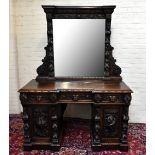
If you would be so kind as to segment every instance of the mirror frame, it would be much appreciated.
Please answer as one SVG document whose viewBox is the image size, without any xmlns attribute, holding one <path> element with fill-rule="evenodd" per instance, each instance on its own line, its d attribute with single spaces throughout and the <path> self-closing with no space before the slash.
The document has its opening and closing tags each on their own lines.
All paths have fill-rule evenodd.
<svg viewBox="0 0 155 155">
<path fill-rule="evenodd" d="M 46 13 L 47 27 L 47 39 L 48 43 L 46 47 L 44 49 L 46 50 L 46 54 L 43 60 L 42 59 L 43 64 L 38 67 L 37 70 L 38 75 L 35 79 L 39 82 L 45 82 L 53 80 L 67 80 L 65 79 L 71 80 L 86 79 L 86 80 L 90 79 L 97 80 L 95 79 L 112 80 L 122 80 L 121 75 L 120 77 L 121 72 L 121 68 L 117 65 L 115 64 L 116 60 L 113 56 L 112 52 L 114 48 L 110 45 L 111 27 L 111 22 L 112 14 L 114 10 L 116 7 L 115 5 L 107 6 L 61 6 L 47 5 L 43 5 L 42 8 L 43 8 L 45 13 Z M 55 77 L 54 66 L 54 57 L 53 36 L 53 20 L 51 19 L 105 19 L 105 45 L 104 72 L 104 76 L 102 77 Z"/>
</svg>

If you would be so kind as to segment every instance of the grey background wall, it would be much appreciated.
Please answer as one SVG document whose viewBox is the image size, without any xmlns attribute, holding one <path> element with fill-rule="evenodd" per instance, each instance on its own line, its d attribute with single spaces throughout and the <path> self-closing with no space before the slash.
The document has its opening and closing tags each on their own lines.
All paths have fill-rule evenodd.
<svg viewBox="0 0 155 155">
<path fill-rule="evenodd" d="M 124 81 L 131 87 L 134 92 L 131 105 L 129 114 L 130 116 L 130 122 L 145 122 L 145 0 L 129 0 L 131 1 L 123 0 L 79 0 L 14 0 L 10 0 L 10 68 L 10 113 L 20 113 L 22 109 L 19 102 L 17 90 L 28 82 L 32 79 L 36 77 L 36 68 L 41 64 L 41 60 L 45 54 L 44 48 L 47 44 L 46 27 L 46 18 L 41 5 L 108 5 L 115 5 L 117 6 L 113 14 L 112 27 L 111 43 L 114 48 L 114 55 L 117 59 L 117 63 L 122 69 L 122 76 Z M 68 107 L 65 115 L 71 117 L 75 117 L 90 118 L 90 105 L 82 106 L 76 105 L 72 105 Z"/>
</svg>

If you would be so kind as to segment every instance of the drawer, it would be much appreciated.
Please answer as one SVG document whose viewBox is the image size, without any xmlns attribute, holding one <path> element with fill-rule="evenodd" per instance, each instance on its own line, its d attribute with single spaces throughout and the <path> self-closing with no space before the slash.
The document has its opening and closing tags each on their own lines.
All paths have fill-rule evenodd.
<svg viewBox="0 0 155 155">
<path fill-rule="evenodd" d="M 59 100 L 62 101 L 72 101 L 76 102 L 81 101 L 92 101 L 92 93 L 86 92 L 87 93 L 79 92 L 62 92 L 61 94 L 60 92 Z"/>
<path fill-rule="evenodd" d="M 34 104 L 38 103 L 36 104 L 45 103 L 54 103 L 58 101 L 59 99 L 59 97 L 57 93 L 21 93 L 20 95 L 20 99 L 22 104 Z"/>
<path fill-rule="evenodd" d="M 83 92 L 54 92 L 52 93 L 22 93 L 20 94 L 20 98 L 23 104 L 45 103 L 68 102 L 66 101 L 73 102 L 87 102 L 94 103 L 92 102 L 99 103 L 122 103 L 126 101 L 124 100 L 128 100 L 127 95 L 124 98 L 124 94 L 118 93 L 101 93 Z"/>
<path fill-rule="evenodd" d="M 94 102 L 99 103 L 123 103 L 123 95 L 121 94 L 116 94 L 102 93 L 95 93 L 94 92 L 93 97 Z"/>
</svg>

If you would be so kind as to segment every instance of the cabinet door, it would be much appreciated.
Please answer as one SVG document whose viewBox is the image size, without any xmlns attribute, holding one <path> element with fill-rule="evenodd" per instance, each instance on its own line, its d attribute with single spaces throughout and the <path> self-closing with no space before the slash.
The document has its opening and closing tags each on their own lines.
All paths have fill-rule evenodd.
<svg viewBox="0 0 155 155">
<path fill-rule="evenodd" d="M 50 129 L 49 124 L 50 124 L 49 121 L 49 110 L 48 106 L 34 106 L 32 109 L 32 113 L 33 125 L 32 123 L 33 129 L 33 137 L 49 137 L 49 127 Z"/>
<path fill-rule="evenodd" d="M 101 104 L 96 104 L 92 105 L 92 136 L 94 145 L 98 145 L 102 143 L 106 145 L 110 143 L 115 143 L 115 144 L 120 142 L 122 121 L 122 106 L 121 104 L 117 105 L 119 104 L 108 105 L 110 104 L 105 105 Z"/>
<path fill-rule="evenodd" d="M 34 105 L 30 108 L 32 108 L 32 139 L 34 143 L 36 142 L 57 144 L 60 143 L 60 132 L 62 131 L 61 129 L 62 113 L 60 104 L 41 104 L 43 105 L 39 104 L 38 105 Z"/>
<path fill-rule="evenodd" d="M 101 133 L 102 135 L 102 142 L 109 142 L 107 141 L 114 142 L 119 142 L 119 140 L 121 132 L 121 119 L 122 107 L 120 106 L 106 106 L 106 105 L 102 107 L 102 111 L 101 115 L 102 121 L 102 125 L 101 123 L 102 129 Z"/>
</svg>

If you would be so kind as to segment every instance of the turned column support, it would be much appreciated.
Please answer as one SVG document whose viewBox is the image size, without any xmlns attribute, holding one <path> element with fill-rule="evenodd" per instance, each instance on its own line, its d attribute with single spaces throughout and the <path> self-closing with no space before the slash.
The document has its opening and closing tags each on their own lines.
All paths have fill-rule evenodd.
<svg viewBox="0 0 155 155">
<path fill-rule="evenodd" d="M 126 146 L 124 150 L 128 150 L 128 127 L 129 113 L 128 115 L 129 111 L 129 107 L 131 99 L 131 94 L 125 94 L 124 97 L 124 105 L 122 111 L 122 128 L 121 132 L 122 130 L 121 134 L 121 138 L 120 139 L 121 144 L 120 148 L 122 146 Z"/>
<path fill-rule="evenodd" d="M 100 147 L 101 145 L 101 121 L 100 110 L 101 110 L 100 106 L 96 104 L 92 104 L 92 114 L 91 123 L 91 127 L 92 133 L 91 131 L 92 137 L 92 148 Z"/>
<path fill-rule="evenodd" d="M 62 131 L 61 126 L 61 116 L 62 118 L 61 113 L 61 105 L 59 104 L 52 104 L 50 112 L 51 130 L 50 128 L 51 132 L 51 135 L 50 133 L 51 137 L 51 143 L 52 147 L 53 147 L 57 150 L 59 150 L 61 141 L 61 135 Z"/>
<path fill-rule="evenodd" d="M 26 93 L 20 93 L 20 100 L 23 106 L 23 119 L 24 127 L 23 125 L 24 133 L 24 150 L 28 150 L 28 147 L 29 149 L 32 145 L 31 129 L 31 122 L 30 118 L 31 120 L 30 114 L 31 116 L 31 110 L 29 106 L 25 106 L 26 104 L 30 104 L 29 103 L 28 97 Z"/>
<path fill-rule="evenodd" d="M 24 130 L 24 145 L 27 144 L 25 145 L 30 144 L 31 144 L 31 140 L 30 127 L 30 118 L 29 109 L 26 107 L 24 107 L 23 110 L 23 116 L 24 128 L 23 126 Z"/>
</svg>

